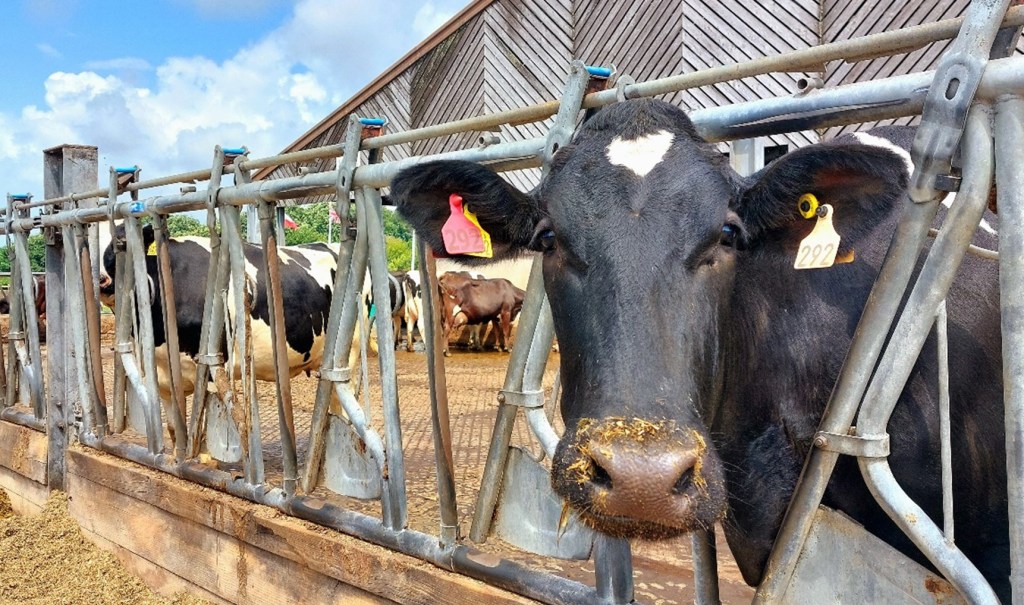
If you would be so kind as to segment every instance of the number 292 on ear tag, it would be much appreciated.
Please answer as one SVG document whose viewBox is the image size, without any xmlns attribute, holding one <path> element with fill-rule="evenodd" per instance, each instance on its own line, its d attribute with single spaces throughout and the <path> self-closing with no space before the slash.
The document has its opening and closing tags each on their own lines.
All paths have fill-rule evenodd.
<svg viewBox="0 0 1024 605">
<path fill-rule="evenodd" d="M 824 214 L 819 214 L 816 224 L 810 234 L 801 241 L 798 253 L 794 263 L 794 269 L 811 269 L 831 267 L 835 262 L 840 242 L 840 236 L 835 230 L 833 223 L 833 209 L 831 205 L 825 204 L 819 208 L 824 210 Z"/>
</svg>

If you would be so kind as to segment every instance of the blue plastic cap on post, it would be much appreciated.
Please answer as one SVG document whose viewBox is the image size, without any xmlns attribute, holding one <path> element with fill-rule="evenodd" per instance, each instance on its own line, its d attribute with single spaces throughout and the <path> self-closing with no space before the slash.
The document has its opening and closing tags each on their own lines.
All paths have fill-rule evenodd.
<svg viewBox="0 0 1024 605">
<path fill-rule="evenodd" d="M 612 73 L 612 69 L 607 67 L 589 66 L 585 66 L 589 74 L 594 77 L 605 78 L 609 78 Z"/>
<path fill-rule="evenodd" d="M 360 118 L 359 120 L 362 125 L 367 126 L 384 126 L 387 122 L 387 118 Z"/>
<path fill-rule="evenodd" d="M 114 168 L 115 172 L 119 174 L 128 174 L 137 172 L 140 169 L 137 165 L 132 167 L 118 167 Z"/>
<path fill-rule="evenodd" d="M 245 155 L 248 151 L 247 147 L 243 147 L 237 148 L 224 148 L 222 149 L 225 155 Z"/>
<path fill-rule="evenodd" d="M 136 213 L 140 213 L 144 212 L 145 208 L 144 204 L 141 202 L 133 202 L 130 207 L 130 212 L 134 214 Z"/>
<path fill-rule="evenodd" d="M 13 200 L 22 201 L 28 200 L 30 198 L 30 194 L 10 194 L 10 198 Z"/>
</svg>

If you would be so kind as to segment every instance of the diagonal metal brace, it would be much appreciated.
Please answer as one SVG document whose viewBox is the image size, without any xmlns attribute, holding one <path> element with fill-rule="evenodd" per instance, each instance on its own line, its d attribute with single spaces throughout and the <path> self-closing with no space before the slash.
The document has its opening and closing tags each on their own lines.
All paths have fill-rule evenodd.
<svg viewBox="0 0 1024 605">
<path fill-rule="evenodd" d="M 847 435 L 820 431 L 816 435 L 813 441 L 814 445 L 820 449 L 846 455 L 862 458 L 884 458 L 890 455 L 890 439 L 888 434 L 864 436 L 860 436 L 852 434 Z"/>
</svg>

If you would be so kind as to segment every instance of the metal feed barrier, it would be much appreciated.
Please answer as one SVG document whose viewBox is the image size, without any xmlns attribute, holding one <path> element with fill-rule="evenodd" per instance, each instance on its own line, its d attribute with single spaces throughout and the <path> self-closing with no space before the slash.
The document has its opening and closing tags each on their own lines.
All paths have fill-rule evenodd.
<svg viewBox="0 0 1024 605">
<path fill-rule="evenodd" d="M 905 52 L 945 39 L 956 39 L 935 71 L 692 112 L 699 134 L 714 142 L 922 114 L 910 204 L 876 284 L 754 601 L 761 602 L 815 602 L 829 597 L 813 579 L 838 558 L 891 569 L 888 576 L 825 577 L 843 585 L 847 599 L 869 593 L 879 598 L 904 598 L 923 570 L 819 504 L 839 455 L 855 455 L 882 508 L 898 523 L 911 513 L 918 521 L 901 527 L 967 602 L 996 603 L 992 590 L 953 541 L 948 396 L 942 406 L 944 521 L 941 530 L 906 496 L 887 469 L 884 428 L 931 326 L 945 346 L 944 297 L 983 210 L 994 175 L 1000 194 L 1000 269 L 1004 352 L 1024 349 L 1024 327 L 1012 321 L 1024 296 L 1024 184 L 1018 168 L 1024 158 L 1024 58 L 1008 58 L 1024 23 L 1024 9 L 993 0 L 973 3 L 963 18 L 798 51 L 774 57 L 641 83 L 622 78 L 609 89 L 609 73 L 574 62 L 561 101 L 385 135 L 382 121 L 350 118 L 344 144 L 252 160 L 245 149 L 215 149 L 212 168 L 143 182 L 137 169 L 111 169 L 109 188 L 85 191 L 90 177 L 67 172 L 41 202 L 10 195 L 3 231 L 13 242 L 11 321 L 0 417 L 49 433 L 51 487 L 63 486 L 63 452 L 72 433 L 81 443 L 294 515 L 547 603 L 631 603 L 633 596 L 629 543 L 595 535 L 563 512 L 542 465 L 510 444 L 519 409 L 548 457 L 557 441 L 542 380 L 554 329 L 536 262 L 504 385 L 469 539 L 480 544 L 493 534 L 532 552 L 566 558 L 595 558 L 595 588 L 487 556 L 460 542 L 450 429 L 433 258 L 420 245 L 428 363 L 439 514 L 437 536 L 406 529 L 407 504 L 394 352 L 383 340 L 379 347 L 384 432 L 377 433 L 355 395 L 347 356 L 359 318 L 360 298 L 367 267 L 376 301 L 389 296 L 379 193 L 399 170 L 418 162 L 443 158 L 484 162 L 499 170 L 546 167 L 556 149 L 569 141 L 583 109 L 776 71 L 813 71 L 829 60 L 853 61 Z M 274 216 L 281 200 L 334 194 L 340 218 L 355 205 L 355 235 L 342 225 L 333 297 L 306 456 L 300 459 L 288 378 Z M 166 215 L 205 209 L 212 243 L 195 392 L 189 407 L 178 357 Z M 266 479 L 248 310 L 255 293 L 242 256 L 239 207 L 257 205 L 265 256 L 283 476 L 277 485 Z M 120 219 L 127 237 L 117 256 L 117 318 L 114 389 L 108 398 L 103 388 L 94 268 L 98 251 L 89 245 L 90 224 Z M 380 163 L 379 150 L 390 145 L 553 117 L 548 137 Z M 153 219 L 172 399 L 164 410 L 159 400 L 151 314 L 156 289 L 147 277 L 141 218 Z M 48 314 L 53 327 L 45 385 L 26 242 L 28 232 L 42 228 L 47 235 Z M 1012 455 L 1008 459 L 1013 602 L 1024 603 L 1024 461 Z M 1024 362 L 1007 353 L 1004 358 L 1008 452 L 1019 452 L 1024 433 Z M 698 603 L 718 603 L 714 534 L 702 532 L 692 538 Z M 340 156 L 336 170 L 251 183 L 252 170 L 292 162 Z M 909 280 L 944 192 L 959 193 L 914 285 Z M 380 498 L 380 519 L 308 496 L 319 486 L 347 496 Z M 207 189 L 139 199 L 145 188 L 207 180 Z M 242 478 L 196 462 L 200 454 L 242 464 Z M 949 178 L 951 162 L 958 143 L 963 151 L 963 181 Z M 386 314 L 376 314 L 379 339 L 392 332 Z M 122 435 L 132 425 L 147 438 L 144 446 Z M 854 446 L 845 438 L 855 423 L 864 439 Z M 909 286 L 909 314 L 895 314 Z M 165 426 L 173 429 L 173 443 L 164 444 Z M 369 151 L 367 163 L 359 164 L 359 151 Z M 524 518 L 539 522 L 524 530 Z"/>
</svg>

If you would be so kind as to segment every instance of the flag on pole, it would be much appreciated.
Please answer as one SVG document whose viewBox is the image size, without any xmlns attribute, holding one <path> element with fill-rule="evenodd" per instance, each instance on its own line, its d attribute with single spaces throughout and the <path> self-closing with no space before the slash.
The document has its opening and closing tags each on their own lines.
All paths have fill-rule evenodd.
<svg viewBox="0 0 1024 605">
<path fill-rule="evenodd" d="M 288 229 L 294 230 L 299 228 L 298 223 L 293 220 L 287 213 L 285 213 L 283 223 L 285 228 Z"/>
<path fill-rule="evenodd" d="M 340 224 L 341 222 L 340 218 L 334 206 L 332 204 L 329 208 L 329 219 L 331 223 Z"/>
</svg>

